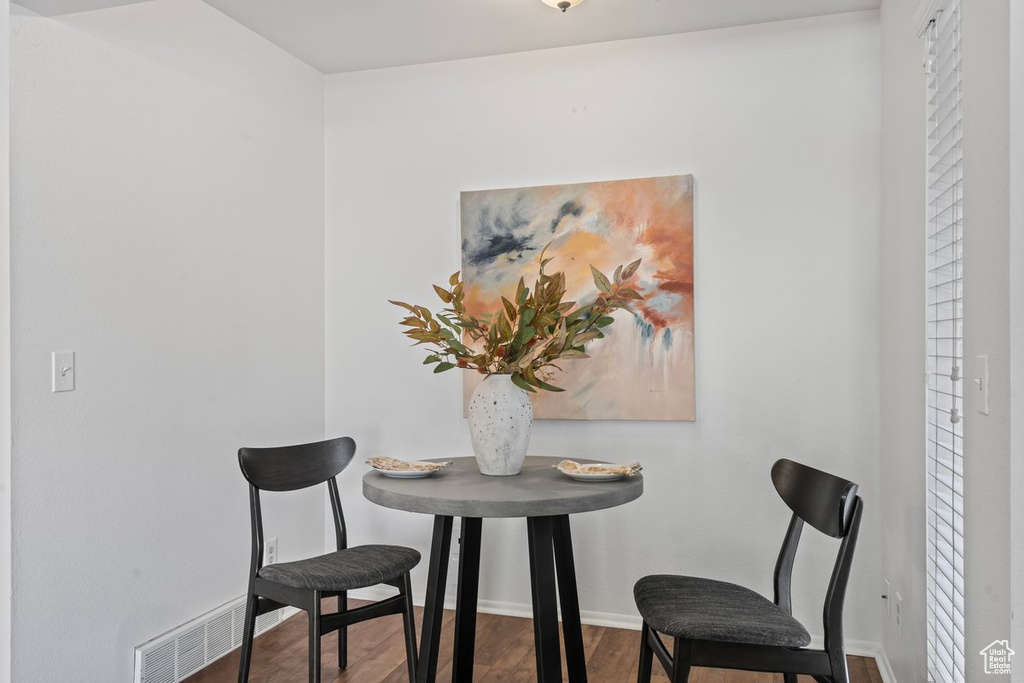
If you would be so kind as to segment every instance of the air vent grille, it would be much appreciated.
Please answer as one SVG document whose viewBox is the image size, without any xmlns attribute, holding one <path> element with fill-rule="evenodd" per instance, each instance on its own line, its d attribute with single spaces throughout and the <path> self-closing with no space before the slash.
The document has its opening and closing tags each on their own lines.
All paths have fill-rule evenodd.
<svg viewBox="0 0 1024 683">
<path fill-rule="evenodd" d="M 280 621 L 280 617 L 278 611 L 272 611 L 257 617 L 255 627 L 256 633 L 261 633 Z"/>
<path fill-rule="evenodd" d="M 176 645 L 174 641 L 170 641 L 145 651 L 142 655 L 141 662 L 136 658 L 136 670 L 141 666 L 146 672 L 145 683 L 175 683 L 175 659 Z"/>
<path fill-rule="evenodd" d="M 241 645 L 243 636 L 245 609 L 245 597 L 240 597 L 143 644 L 135 648 L 135 683 L 178 683 Z M 289 607 L 263 614 L 256 621 L 256 635 L 260 634 L 272 628 L 299 610 Z"/>
<path fill-rule="evenodd" d="M 200 624 L 183 633 L 177 640 L 177 677 L 181 678 L 190 675 L 205 665 L 205 624 Z"/>
<path fill-rule="evenodd" d="M 246 607 L 244 598 L 236 605 L 231 609 L 232 619 L 232 648 L 236 648 L 241 646 L 243 635 L 245 611 Z"/>
<path fill-rule="evenodd" d="M 206 661 L 214 661 L 229 652 L 232 648 L 232 612 L 226 612 L 206 623 Z"/>
</svg>

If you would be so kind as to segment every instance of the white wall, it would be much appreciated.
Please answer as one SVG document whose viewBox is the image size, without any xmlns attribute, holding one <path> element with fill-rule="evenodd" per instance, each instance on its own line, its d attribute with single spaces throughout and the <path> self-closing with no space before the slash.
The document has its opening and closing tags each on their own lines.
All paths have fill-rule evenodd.
<svg viewBox="0 0 1024 683">
<path fill-rule="evenodd" d="M 925 83 L 922 68 L 924 45 L 915 35 L 914 13 L 919 0 L 884 0 L 881 7 L 882 45 L 882 209 L 881 275 L 882 287 L 881 332 L 882 345 L 881 402 L 882 457 L 880 486 L 881 502 L 882 576 L 891 580 L 891 595 L 902 595 L 905 618 L 901 637 L 893 619 L 882 616 L 880 633 L 885 653 L 898 682 L 926 681 L 926 582 L 924 440 L 925 300 L 924 296 L 925 152 Z M 881 580 L 876 592 L 884 592 Z"/>
<path fill-rule="evenodd" d="M 990 415 L 981 415 L 977 393 L 965 389 L 964 447 L 966 455 L 964 468 L 965 640 L 968 682 L 1009 680 L 1009 676 L 985 675 L 979 652 L 994 640 L 1010 637 L 1011 570 L 1010 427 L 1010 286 L 1009 263 L 1010 244 L 1009 125 L 1009 0 L 992 0 L 982 3 L 962 2 L 962 71 L 964 187 L 964 353 L 968 381 L 977 375 L 971 374 L 972 358 L 988 355 Z"/>
<path fill-rule="evenodd" d="M 130 681 L 134 646 L 245 592 L 249 550 L 247 496 L 235 455 L 238 447 L 320 438 L 323 425 L 323 77 L 197 0 L 161 0 L 48 20 L 18 9 L 12 19 L 13 303 L 14 680 Z M 320 551 L 323 498 L 315 494 L 299 498 L 295 518 L 269 512 L 270 534 L 280 535 L 282 559 Z M 50 353 L 56 349 L 76 352 L 77 384 L 74 393 L 50 394 Z"/>
<path fill-rule="evenodd" d="M 10 423 L 10 253 L 9 190 L 10 186 L 9 157 L 9 4 L 3 1 L 0 5 L 0 683 L 10 682 L 11 642 L 11 464 Z"/>
<path fill-rule="evenodd" d="M 742 582 L 770 595 L 772 569 L 788 516 L 768 480 L 769 465 L 780 456 L 802 460 L 860 481 L 867 508 L 848 604 L 848 638 L 878 642 L 880 544 L 879 435 L 880 63 L 877 13 L 858 14 L 327 77 L 326 84 L 326 433 L 354 435 L 363 455 L 410 457 L 463 456 L 471 453 L 456 373 L 433 377 L 399 331 L 399 313 L 385 299 L 430 300 L 431 288 L 459 267 L 458 196 L 464 190 L 688 173 L 695 175 L 697 416 L 696 423 L 540 422 L 535 425 L 532 453 L 643 461 L 647 493 L 627 507 L 579 516 L 574 525 L 582 609 L 633 618 L 632 583 L 646 572 L 686 572 Z M 482 599 L 529 605 L 524 523 L 518 520 L 485 524 Z M 376 508 L 361 499 L 358 475 L 342 479 L 355 541 L 382 540 L 429 548 L 429 518 Z M 796 575 L 795 609 L 814 632 L 820 632 L 820 605 L 835 546 L 808 534 L 808 548 Z M 423 566 L 413 578 L 420 600 L 425 579 Z"/>
<path fill-rule="evenodd" d="M 1011 493 L 1011 539 L 1013 546 L 1011 561 L 1012 581 L 1012 643 L 1017 646 L 1024 641 L 1024 415 L 1020 409 L 1024 404 L 1024 193 L 1019 191 L 1011 193 L 1010 261 L 1011 369 L 1011 404 L 1015 409 L 1011 416 L 1011 464 L 1012 470 Z M 1010 117 L 1010 188 L 1024 188 L 1024 4 L 1010 3 L 1010 86 L 1011 90 Z M 1017 665 L 1012 680 L 1018 683 L 1024 681 L 1024 666 Z"/>
</svg>

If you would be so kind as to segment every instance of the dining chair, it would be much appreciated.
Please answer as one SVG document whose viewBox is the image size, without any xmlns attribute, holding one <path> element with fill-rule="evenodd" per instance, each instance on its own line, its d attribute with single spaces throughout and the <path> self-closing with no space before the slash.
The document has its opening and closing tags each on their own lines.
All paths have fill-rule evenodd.
<svg viewBox="0 0 1024 683">
<path fill-rule="evenodd" d="M 673 683 L 686 683 L 692 666 L 784 673 L 784 683 L 796 683 L 798 674 L 810 675 L 820 683 L 849 683 L 843 636 L 843 606 L 863 508 L 855 483 L 784 458 L 773 465 L 770 476 L 778 493 L 793 513 L 776 565 L 774 576 L 774 602 L 740 585 L 703 578 L 671 575 L 643 576 L 634 587 L 635 602 L 643 619 L 638 683 L 650 683 L 655 654 Z M 825 598 L 823 611 L 824 649 L 808 649 L 811 638 L 804 626 L 792 616 L 791 578 L 797 547 L 805 523 L 829 536 L 841 540 Z M 673 638 L 671 655 L 660 634 Z"/>
<path fill-rule="evenodd" d="M 321 636 L 338 630 L 339 668 L 347 668 L 347 626 L 384 615 L 401 614 L 403 618 L 409 678 L 415 682 L 416 654 L 415 625 L 409 572 L 420 561 L 420 553 L 410 548 L 387 545 L 362 545 L 349 548 L 345 521 L 335 477 L 352 461 L 356 444 L 349 436 L 335 439 L 300 445 L 266 448 L 241 448 L 238 453 L 240 468 L 249 485 L 252 549 L 243 640 L 239 671 L 239 683 L 248 681 L 256 617 L 288 605 L 307 611 L 309 638 L 309 682 L 320 682 Z M 337 551 L 297 561 L 263 565 L 264 536 L 260 496 L 261 491 L 294 491 L 327 483 L 333 517 Z M 354 609 L 347 608 L 347 591 L 378 584 L 393 586 L 400 591 L 395 596 Z M 337 595 L 339 607 L 335 613 L 322 614 L 321 599 Z"/>
</svg>

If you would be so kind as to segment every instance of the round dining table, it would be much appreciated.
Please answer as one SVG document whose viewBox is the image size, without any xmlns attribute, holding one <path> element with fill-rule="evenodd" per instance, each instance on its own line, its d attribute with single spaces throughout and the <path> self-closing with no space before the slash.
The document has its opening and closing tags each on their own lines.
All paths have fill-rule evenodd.
<svg viewBox="0 0 1024 683">
<path fill-rule="evenodd" d="M 435 682 L 454 517 L 461 518 L 460 546 L 452 671 L 452 683 L 471 683 L 473 674 L 482 523 L 485 518 L 526 518 L 527 528 L 538 682 L 558 683 L 562 681 L 558 610 L 560 605 L 569 683 L 586 683 L 587 677 L 569 519 L 569 515 L 616 507 L 636 499 L 643 493 L 643 477 L 639 474 L 612 481 L 577 481 L 553 468 L 563 458 L 528 455 L 520 475 L 495 477 L 480 474 L 474 458 L 454 458 L 449 468 L 425 478 L 394 478 L 372 470 L 363 477 L 363 494 L 369 500 L 384 507 L 433 515 L 434 519 L 416 683 Z"/>
</svg>

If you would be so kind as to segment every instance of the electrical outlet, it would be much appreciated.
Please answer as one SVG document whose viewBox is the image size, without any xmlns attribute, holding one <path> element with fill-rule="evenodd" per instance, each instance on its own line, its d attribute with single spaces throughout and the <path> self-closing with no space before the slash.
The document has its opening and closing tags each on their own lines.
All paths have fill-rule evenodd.
<svg viewBox="0 0 1024 683">
<path fill-rule="evenodd" d="M 448 573 L 448 587 L 447 592 L 451 595 L 455 594 L 458 586 L 459 566 L 461 550 L 461 519 L 457 518 L 453 520 L 452 535 L 452 540 L 450 548 L 449 566 Z"/>
<path fill-rule="evenodd" d="M 885 602 L 885 607 L 887 618 L 891 618 L 892 608 L 891 610 L 892 601 L 890 598 L 891 594 L 891 582 L 887 577 L 882 580 L 884 581 L 882 598 Z"/>
<path fill-rule="evenodd" d="M 461 519 L 457 519 L 453 521 L 452 533 L 453 541 L 451 545 L 451 556 L 450 560 L 457 563 L 461 552 Z"/>
<path fill-rule="evenodd" d="M 265 550 L 264 565 L 276 564 L 278 561 L 278 537 L 272 537 L 265 542 Z"/>
<path fill-rule="evenodd" d="M 896 593 L 894 597 L 895 599 L 893 607 L 894 613 L 896 632 L 897 630 L 898 637 L 902 638 L 903 634 L 903 607 L 904 609 L 902 594 Z"/>
</svg>

